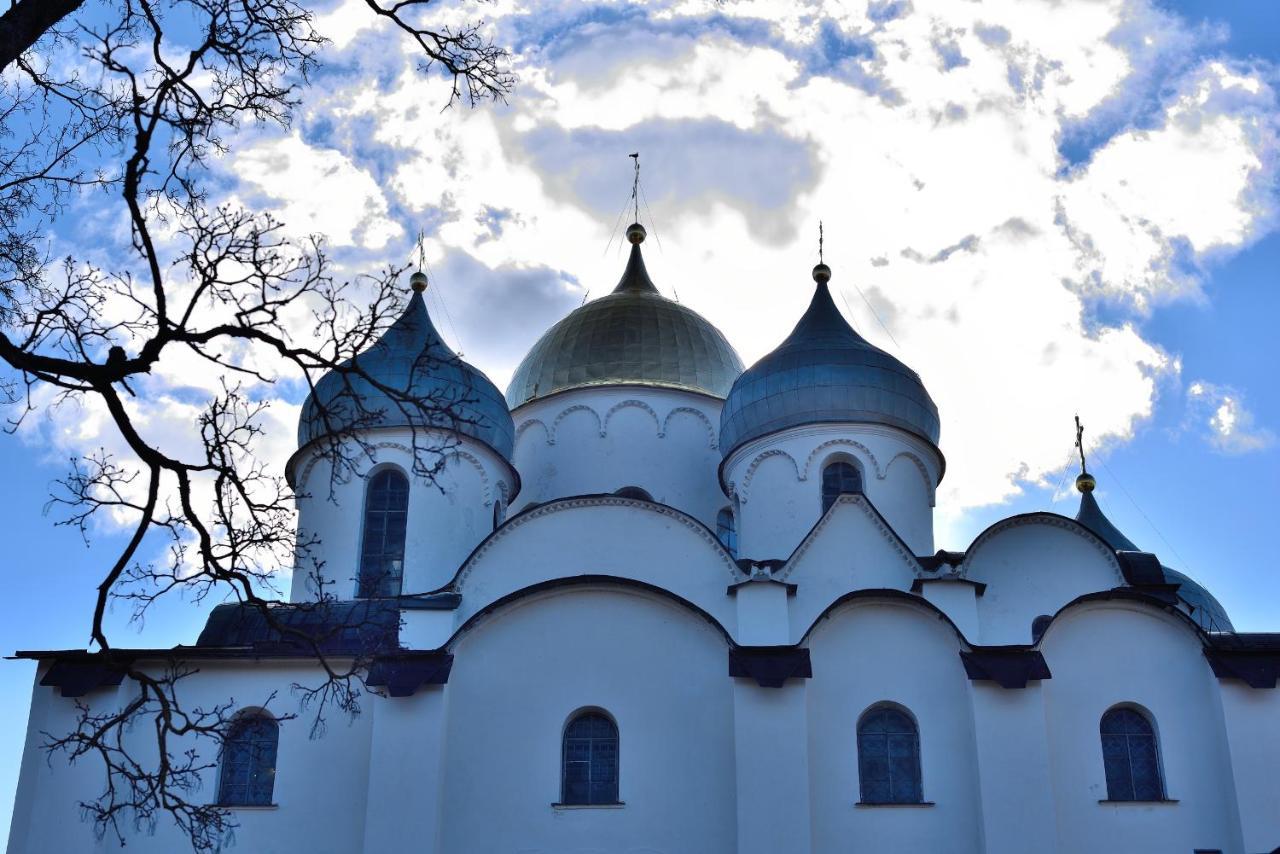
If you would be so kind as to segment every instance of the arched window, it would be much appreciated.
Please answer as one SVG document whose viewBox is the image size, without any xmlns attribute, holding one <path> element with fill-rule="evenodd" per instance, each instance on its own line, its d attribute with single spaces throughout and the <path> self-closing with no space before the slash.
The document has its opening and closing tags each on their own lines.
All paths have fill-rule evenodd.
<svg viewBox="0 0 1280 854">
<path fill-rule="evenodd" d="M 357 597 L 362 598 L 399 595 L 401 590 L 406 532 L 409 483 L 404 474 L 397 470 L 388 468 L 378 471 L 369 479 L 366 495 Z"/>
<path fill-rule="evenodd" d="M 566 727 L 563 738 L 561 803 L 572 805 L 593 805 L 618 803 L 619 736 L 617 727 L 609 717 L 598 711 L 585 711 L 574 717 Z"/>
<path fill-rule="evenodd" d="M 493 530 L 497 530 L 505 520 L 506 510 L 505 500 L 499 498 L 494 501 L 493 516 Z"/>
<path fill-rule="evenodd" d="M 720 510 L 717 517 L 717 536 L 726 549 L 732 556 L 737 557 L 737 535 L 735 517 L 732 509 L 727 507 Z"/>
<path fill-rule="evenodd" d="M 218 804 L 225 806 L 266 806 L 272 804 L 278 742 L 278 725 L 275 719 L 262 712 L 247 712 L 239 715 L 232 721 L 222 746 Z"/>
<path fill-rule="evenodd" d="M 1157 801 L 1165 798 L 1157 742 L 1151 720 L 1139 710 L 1129 707 L 1114 707 L 1102 716 L 1100 727 L 1104 765 L 1109 801 Z"/>
<path fill-rule="evenodd" d="M 636 486 L 626 486 L 617 490 L 614 494 L 620 497 L 649 501 L 653 500 L 650 494 L 645 490 Z"/>
<path fill-rule="evenodd" d="M 918 730 L 914 721 L 906 712 L 892 707 L 875 707 L 864 714 L 858 724 L 857 740 L 860 795 L 862 803 L 877 804 L 921 803 L 922 793 Z"/>
<path fill-rule="evenodd" d="M 862 493 L 862 478 L 859 469 L 852 463 L 841 461 L 831 463 L 824 467 L 822 479 L 822 513 L 826 513 L 840 495 Z"/>
</svg>

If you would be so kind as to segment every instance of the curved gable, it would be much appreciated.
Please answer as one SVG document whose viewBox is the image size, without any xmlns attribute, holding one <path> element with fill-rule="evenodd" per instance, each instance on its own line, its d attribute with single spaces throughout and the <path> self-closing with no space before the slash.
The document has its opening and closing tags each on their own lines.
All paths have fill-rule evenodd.
<svg viewBox="0 0 1280 854">
<path fill-rule="evenodd" d="M 728 585 L 742 578 L 733 560 L 713 534 L 702 523 L 669 506 L 641 500 L 602 495 L 563 499 L 530 509 L 509 520 L 476 549 L 459 570 L 449 587 L 463 596 L 456 617 L 459 625 L 482 609 L 515 591 L 557 579 L 581 576 L 605 576 L 633 580 L 664 589 L 702 609 L 726 626 L 735 625 L 732 599 L 725 594 Z"/>
<path fill-rule="evenodd" d="M 977 600 L 981 642 L 985 644 L 1030 643 L 1032 622 L 1037 616 L 1056 614 L 1062 607 L 1085 594 L 1108 590 L 1125 584 L 1123 573 L 1112 549 L 1088 529 L 1069 518 L 1050 513 L 1030 513 L 999 521 L 983 532 L 968 549 L 958 571 L 966 578 L 987 585 L 983 596 Z"/>
</svg>

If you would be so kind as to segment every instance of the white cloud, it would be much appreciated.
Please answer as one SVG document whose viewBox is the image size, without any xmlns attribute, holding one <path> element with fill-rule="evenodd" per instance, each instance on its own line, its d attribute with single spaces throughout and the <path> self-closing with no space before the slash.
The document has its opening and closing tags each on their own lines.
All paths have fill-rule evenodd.
<svg viewBox="0 0 1280 854">
<path fill-rule="evenodd" d="M 915 0 L 909 3 L 678 2 L 671 4 L 498 3 L 484 11 L 498 40 L 519 46 L 521 83 L 507 106 L 439 111 L 438 80 L 421 78 L 411 49 L 378 27 L 363 27 L 360 0 L 349 0 L 322 21 L 343 28 L 332 70 L 305 92 L 299 124 L 319 131 L 244 138 L 229 163 L 240 199 L 268 202 L 299 232 L 325 231 L 339 248 L 335 260 L 354 271 L 409 257 L 411 234 L 427 229 L 429 260 L 447 276 L 434 286 L 460 324 L 440 324 L 501 385 L 545 326 L 531 321 L 503 333 L 501 347 L 490 345 L 495 287 L 521 288 L 539 318 L 613 286 L 622 262 L 612 230 L 631 186 L 628 154 L 639 139 L 656 240 L 645 248 L 657 284 L 718 324 L 749 363 L 779 342 L 808 301 L 818 219 L 826 221 L 827 256 L 855 327 L 919 371 L 941 408 L 948 473 L 940 497 L 940 542 L 966 509 L 1008 499 L 1028 483 L 1045 483 L 1063 464 L 1076 411 L 1087 419 L 1095 443 L 1126 441 L 1153 411 L 1162 382 L 1177 377 L 1179 360 L 1145 337 L 1140 325 L 1149 304 L 1192 293 L 1202 265 L 1252 242 L 1273 225 L 1277 109 L 1267 71 L 1197 54 L 1214 39 L 1142 0 L 1096 2 Z M 1213 428 L 1236 438 L 1259 435 L 1234 392 L 1215 403 Z M 871 299 L 897 343 L 884 334 L 854 287 Z M 1068 139 L 1083 154 L 1073 166 L 1059 151 Z M 1098 319 L 1098 300 L 1122 307 Z"/>
<path fill-rule="evenodd" d="M 1223 453 L 1235 455 L 1264 449 L 1274 444 L 1276 437 L 1272 431 L 1255 423 L 1253 414 L 1245 407 L 1241 393 L 1234 389 L 1197 379 L 1187 387 L 1188 415 L 1192 429 L 1198 433 L 1214 448 Z"/>
</svg>

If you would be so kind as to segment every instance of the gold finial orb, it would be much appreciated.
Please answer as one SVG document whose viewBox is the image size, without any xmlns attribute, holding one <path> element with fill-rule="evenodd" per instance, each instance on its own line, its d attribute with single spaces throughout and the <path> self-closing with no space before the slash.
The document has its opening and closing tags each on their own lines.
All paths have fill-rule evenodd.
<svg viewBox="0 0 1280 854">
<path fill-rule="evenodd" d="M 1076 487 L 1079 492 L 1084 493 L 1092 492 L 1096 485 L 1096 480 L 1092 475 L 1086 472 L 1082 472 L 1076 479 Z"/>
<path fill-rule="evenodd" d="M 824 284 L 831 279 L 832 273 L 831 268 L 824 263 L 820 263 L 813 268 L 812 275 L 813 279 L 820 284 Z"/>
<path fill-rule="evenodd" d="M 414 272 L 410 279 L 410 286 L 413 291 L 420 293 L 424 292 L 428 286 L 428 279 L 425 273 L 419 270 Z"/>
<path fill-rule="evenodd" d="M 640 223 L 636 222 L 629 226 L 626 232 L 627 239 L 631 244 L 636 245 L 640 244 L 645 240 L 647 233 L 644 227 Z"/>
</svg>

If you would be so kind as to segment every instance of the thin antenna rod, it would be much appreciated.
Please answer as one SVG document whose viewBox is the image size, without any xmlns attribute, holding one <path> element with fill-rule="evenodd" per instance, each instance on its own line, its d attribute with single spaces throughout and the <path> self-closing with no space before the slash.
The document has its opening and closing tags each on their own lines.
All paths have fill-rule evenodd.
<svg viewBox="0 0 1280 854">
<path fill-rule="evenodd" d="M 634 174 L 633 181 L 632 198 L 634 209 L 635 222 L 639 222 L 639 185 L 640 175 L 639 152 L 635 152 L 628 155 L 634 160 Z"/>
<path fill-rule="evenodd" d="M 1081 471 L 1083 473 L 1087 473 L 1085 454 L 1083 443 L 1083 437 L 1084 429 L 1078 414 L 1075 415 L 1076 433 L 1076 438 L 1075 445 L 1079 452 Z"/>
</svg>

